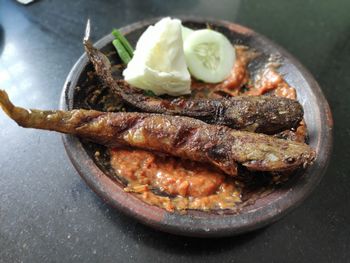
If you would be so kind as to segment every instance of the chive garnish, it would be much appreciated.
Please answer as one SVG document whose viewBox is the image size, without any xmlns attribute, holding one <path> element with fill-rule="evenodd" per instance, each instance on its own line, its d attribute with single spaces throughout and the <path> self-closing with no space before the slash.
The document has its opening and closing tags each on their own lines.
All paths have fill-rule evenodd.
<svg viewBox="0 0 350 263">
<path fill-rule="evenodd" d="M 133 53 L 134 51 L 132 47 L 126 38 L 122 35 L 120 31 L 116 29 L 113 29 L 112 33 L 115 37 L 115 38 L 119 40 L 124 47 L 125 49 L 128 53 L 131 58 L 133 57 Z"/>
<path fill-rule="evenodd" d="M 131 57 L 119 39 L 114 39 L 112 43 L 116 49 L 118 53 L 119 56 L 123 62 L 123 63 L 128 64 L 130 62 L 131 58 Z"/>
</svg>

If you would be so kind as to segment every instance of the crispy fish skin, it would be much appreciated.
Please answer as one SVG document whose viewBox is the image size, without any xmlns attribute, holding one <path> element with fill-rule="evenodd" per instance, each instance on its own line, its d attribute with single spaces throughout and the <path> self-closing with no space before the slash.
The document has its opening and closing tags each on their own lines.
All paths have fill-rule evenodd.
<svg viewBox="0 0 350 263">
<path fill-rule="evenodd" d="M 152 113 L 159 113 L 171 115 L 181 115 L 195 118 L 211 124 L 225 125 L 234 129 L 273 134 L 295 127 L 299 124 L 303 117 L 303 109 L 298 101 L 280 97 L 260 96 L 243 96 L 230 98 L 216 99 L 192 99 L 176 98 L 171 100 L 148 96 L 141 91 L 130 86 L 124 81 L 118 81 L 113 78 L 111 72 L 111 66 L 107 57 L 93 46 L 88 40 L 84 40 L 84 46 L 87 54 L 94 67 L 97 74 L 103 82 L 121 97 L 125 102 L 142 111 Z"/>
<path fill-rule="evenodd" d="M 141 113 L 129 113 L 121 112 L 115 113 L 90 110 L 54 111 L 27 110 L 13 105 L 8 98 L 6 92 L 0 90 L 0 105 L 9 116 L 21 126 L 29 128 L 35 128 L 49 130 L 76 135 L 106 146 L 111 147 L 122 145 L 161 152 L 191 160 L 210 163 L 230 175 L 237 175 L 237 162 L 251 170 L 258 171 L 279 171 L 290 170 L 310 164 L 315 159 L 315 151 L 305 144 L 276 138 L 271 136 L 243 131 L 236 131 L 225 126 L 211 125 L 189 117 Z"/>
</svg>

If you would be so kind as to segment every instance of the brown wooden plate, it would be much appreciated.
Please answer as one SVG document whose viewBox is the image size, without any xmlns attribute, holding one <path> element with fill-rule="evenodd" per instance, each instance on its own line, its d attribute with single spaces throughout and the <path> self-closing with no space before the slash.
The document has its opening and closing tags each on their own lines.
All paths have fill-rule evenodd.
<svg viewBox="0 0 350 263">
<path fill-rule="evenodd" d="M 190 236 L 207 237 L 216 237 L 233 235 L 250 231 L 262 227 L 275 221 L 300 204 L 311 192 L 319 182 L 327 167 L 332 148 L 332 129 L 333 125 L 331 112 L 328 104 L 318 84 L 308 71 L 294 58 L 285 50 L 263 36 L 245 27 L 230 22 L 186 17 L 180 17 L 185 25 L 195 29 L 204 28 L 208 25 L 224 34 L 234 43 L 243 44 L 262 52 L 265 57 L 274 54 L 280 57 L 282 64 L 279 70 L 285 77 L 288 83 L 295 87 L 298 95 L 298 99 L 304 108 L 310 146 L 316 149 L 317 157 L 313 165 L 300 173 L 296 179 L 284 186 L 276 189 L 271 193 L 263 195 L 253 202 L 249 202 L 237 213 L 226 211 L 221 212 L 208 212 L 190 211 L 186 214 L 172 213 L 158 207 L 144 203 L 133 194 L 123 191 L 123 182 L 118 182 L 109 171 L 108 162 L 104 161 L 103 156 L 96 159 L 94 155 L 97 145 L 83 142 L 76 137 L 69 135 L 63 135 L 63 141 L 67 152 L 74 166 L 86 183 L 101 197 L 113 206 L 143 223 L 157 229 L 171 233 Z M 84 53 L 73 67 L 67 78 L 61 97 L 60 110 L 70 110 L 81 106 L 84 99 L 84 92 L 76 88 L 86 85 L 87 72 L 92 70 L 92 66 Z M 159 18 L 138 22 L 120 29 L 134 45 L 142 33 L 150 24 L 154 24 Z M 112 51 L 113 47 L 111 43 L 114 37 L 110 34 L 98 41 L 95 46 L 105 52 Z"/>
</svg>

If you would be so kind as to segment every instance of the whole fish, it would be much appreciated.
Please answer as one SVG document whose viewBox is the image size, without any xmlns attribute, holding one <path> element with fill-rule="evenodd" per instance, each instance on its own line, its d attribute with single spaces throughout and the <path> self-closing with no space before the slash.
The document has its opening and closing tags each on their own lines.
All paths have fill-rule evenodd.
<svg viewBox="0 0 350 263">
<path fill-rule="evenodd" d="M 252 171 L 279 171 L 290 170 L 310 164 L 315 159 L 315 151 L 305 144 L 281 139 L 266 135 L 230 129 L 226 126 L 211 125 L 189 117 L 146 113 L 106 112 L 79 109 L 70 111 L 53 111 L 29 110 L 14 106 L 9 99 L 5 91 L 0 90 L 0 105 L 7 115 L 23 127 L 50 130 L 75 135 L 109 147 L 124 145 L 142 149 L 161 152 L 182 158 L 211 164 L 232 176 L 237 175 L 237 162 Z"/>
<path fill-rule="evenodd" d="M 164 99 L 159 97 L 149 96 L 145 95 L 143 91 L 132 87 L 122 80 L 116 80 L 112 77 L 110 60 L 100 51 L 96 49 L 86 36 L 83 42 L 87 54 L 95 69 L 96 73 L 103 82 L 107 86 L 128 104 L 144 112 L 186 116 L 195 118 L 211 124 L 225 125 L 235 129 L 268 134 L 274 134 L 298 126 L 303 117 L 303 109 L 298 101 L 286 98 L 266 96 L 241 96 L 229 98 L 215 99 L 196 99 L 184 98 Z"/>
</svg>

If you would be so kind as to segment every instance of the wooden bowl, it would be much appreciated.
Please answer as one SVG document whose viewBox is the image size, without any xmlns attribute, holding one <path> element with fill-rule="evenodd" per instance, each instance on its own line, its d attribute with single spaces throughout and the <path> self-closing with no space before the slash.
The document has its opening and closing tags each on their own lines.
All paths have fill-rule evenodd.
<svg viewBox="0 0 350 263">
<path fill-rule="evenodd" d="M 320 181 L 325 171 L 329 161 L 332 147 L 332 129 L 333 125 L 331 112 L 328 104 L 318 84 L 308 71 L 294 58 L 286 51 L 265 37 L 245 27 L 229 22 L 194 18 L 182 17 L 183 24 L 194 29 L 204 28 L 208 25 L 223 33 L 234 43 L 241 43 L 258 50 L 265 55 L 276 54 L 282 59 L 282 65 L 279 70 L 283 74 L 285 74 L 287 82 L 297 89 L 298 99 L 304 108 L 309 137 L 309 144 L 317 151 L 317 157 L 313 165 L 302 171 L 301 175 L 291 183 L 286 186 L 282 187 L 246 206 L 238 214 L 190 211 L 186 214 L 172 213 L 158 207 L 144 203 L 133 194 L 124 191 L 122 183 L 113 180 L 104 167 L 93 155 L 90 149 L 76 137 L 68 135 L 63 135 L 63 141 L 67 152 L 74 166 L 86 183 L 104 200 L 121 211 L 147 225 L 160 230 L 176 234 L 201 237 L 216 237 L 234 235 L 257 229 L 267 225 L 279 219 L 301 203 L 312 191 Z M 60 107 L 63 110 L 70 110 L 77 106 L 80 99 L 77 94 L 75 87 L 81 84 L 86 77 L 86 71 L 93 69 L 84 53 L 73 67 L 68 76 L 62 92 Z M 139 37 L 149 24 L 154 24 L 160 18 L 156 18 L 135 23 L 120 29 L 134 45 Z M 106 35 L 94 45 L 104 51 L 112 50 L 112 35 Z"/>
</svg>

